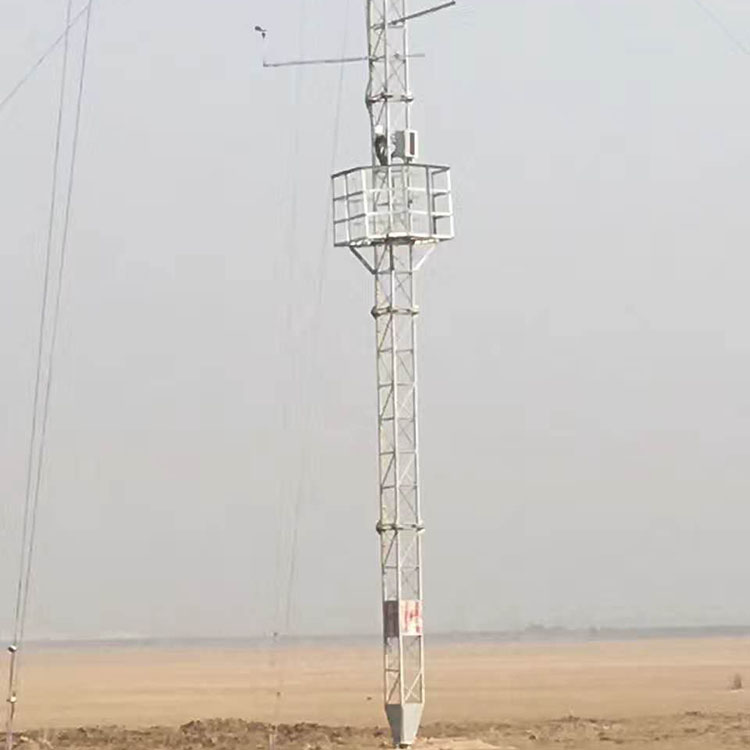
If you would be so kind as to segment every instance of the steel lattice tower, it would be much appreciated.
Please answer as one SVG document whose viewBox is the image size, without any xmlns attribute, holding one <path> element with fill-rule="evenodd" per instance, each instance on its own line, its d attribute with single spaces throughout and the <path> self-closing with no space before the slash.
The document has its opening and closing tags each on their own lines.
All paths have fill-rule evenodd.
<svg viewBox="0 0 750 750">
<path fill-rule="evenodd" d="M 423 525 L 419 479 L 417 385 L 416 274 L 425 259 L 439 242 L 453 238 L 453 217 L 449 168 L 417 163 L 418 138 L 411 119 L 413 95 L 410 89 L 408 27 L 411 20 L 455 3 L 410 13 L 408 0 L 367 0 L 367 16 L 369 80 L 365 97 L 370 120 L 371 165 L 339 173 L 333 176 L 334 245 L 349 248 L 373 276 L 376 344 L 380 516 L 376 527 L 380 538 L 382 575 L 385 708 L 395 746 L 411 746 L 417 735 L 425 700 L 423 623 L 422 543 Z"/>
</svg>

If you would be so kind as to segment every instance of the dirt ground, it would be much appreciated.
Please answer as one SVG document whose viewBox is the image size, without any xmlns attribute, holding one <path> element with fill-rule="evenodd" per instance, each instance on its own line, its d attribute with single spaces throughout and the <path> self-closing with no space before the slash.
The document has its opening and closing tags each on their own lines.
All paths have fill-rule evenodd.
<svg viewBox="0 0 750 750">
<path fill-rule="evenodd" d="M 741 714 L 727 715 L 690 712 L 681 715 L 620 720 L 590 719 L 574 717 L 542 722 L 474 723 L 461 724 L 445 723 L 424 726 L 417 750 L 521 750 L 525 748 L 587 750 L 615 745 L 634 750 L 660 748 L 664 750 L 720 750 L 750 746 L 750 717 Z M 224 719 L 189 722 L 177 728 L 126 729 L 115 727 L 99 727 L 24 733 L 18 737 L 15 746 L 32 750 L 51 750 L 56 747 L 75 750 L 130 750 L 137 747 L 146 750 L 267 750 L 273 746 L 278 750 L 321 750 L 378 749 L 391 747 L 387 733 L 383 728 L 328 727 L 314 724 L 279 725 L 274 736 L 270 725 L 239 720 Z"/>
<path fill-rule="evenodd" d="M 20 692 L 18 745 L 33 750 L 54 748 L 118 750 L 128 748 L 194 750 L 201 748 L 266 750 L 269 746 L 270 722 L 279 721 L 276 750 L 328 750 L 334 748 L 382 748 L 390 745 L 382 714 L 379 680 L 381 662 L 378 648 L 290 648 L 274 655 L 257 649 L 126 649 L 42 650 L 26 655 Z M 420 750 L 506 750 L 528 748 L 568 748 L 580 750 L 614 744 L 637 750 L 642 748 L 719 750 L 750 746 L 750 691 L 733 689 L 738 674 L 750 688 L 750 640 L 737 638 L 571 644 L 449 645 L 429 650 L 428 699 Z"/>
</svg>

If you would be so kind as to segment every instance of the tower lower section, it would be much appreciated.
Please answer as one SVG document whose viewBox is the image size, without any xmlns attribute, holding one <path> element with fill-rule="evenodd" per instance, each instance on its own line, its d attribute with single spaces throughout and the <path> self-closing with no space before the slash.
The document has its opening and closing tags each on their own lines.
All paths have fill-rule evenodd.
<svg viewBox="0 0 750 750">
<path fill-rule="evenodd" d="M 377 529 L 380 538 L 383 612 L 384 665 L 384 700 L 395 746 L 409 746 L 416 737 L 425 699 L 422 600 L 422 539 L 423 525 L 420 502 L 417 417 L 417 356 L 415 280 L 416 256 L 423 251 L 412 243 L 390 243 L 374 246 L 372 267 L 375 284 L 375 304 L 372 311 L 376 324 L 379 480 L 380 514 Z"/>
</svg>

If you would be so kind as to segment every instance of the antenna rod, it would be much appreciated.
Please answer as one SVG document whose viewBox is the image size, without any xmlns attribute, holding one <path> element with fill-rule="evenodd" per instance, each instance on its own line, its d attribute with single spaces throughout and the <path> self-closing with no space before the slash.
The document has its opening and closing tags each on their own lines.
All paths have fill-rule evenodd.
<svg viewBox="0 0 750 750">
<path fill-rule="evenodd" d="M 299 60 L 276 62 L 263 62 L 263 68 L 273 68 L 297 66 L 312 65 L 337 64 L 360 62 L 369 60 L 367 57 L 349 57 L 345 58 L 329 58 L 321 59 Z"/>
<path fill-rule="evenodd" d="M 368 62 L 372 58 L 365 56 L 359 56 L 355 57 L 331 58 L 283 61 L 279 62 L 263 62 L 263 68 L 276 68 L 297 66 L 316 65 L 341 64 L 360 62 Z M 416 58 L 425 58 L 425 53 L 415 53 L 401 57 Z"/>
<path fill-rule="evenodd" d="M 390 22 L 390 26 L 394 26 L 403 23 L 407 21 L 422 17 L 439 11 L 456 5 L 458 0 L 451 0 L 436 6 L 401 17 Z"/>
</svg>

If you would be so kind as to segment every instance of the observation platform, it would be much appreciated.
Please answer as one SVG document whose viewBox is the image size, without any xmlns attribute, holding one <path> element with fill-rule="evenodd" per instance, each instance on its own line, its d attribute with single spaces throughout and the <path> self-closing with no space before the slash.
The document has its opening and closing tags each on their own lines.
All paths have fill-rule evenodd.
<svg viewBox="0 0 750 750">
<path fill-rule="evenodd" d="M 333 223 L 334 245 L 338 247 L 364 247 L 389 243 L 404 244 L 416 243 L 427 244 L 449 240 L 454 237 L 454 220 L 449 167 L 443 166 L 408 163 L 395 163 L 384 166 L 357 167 L 333 175 Z"/>
</svg>

